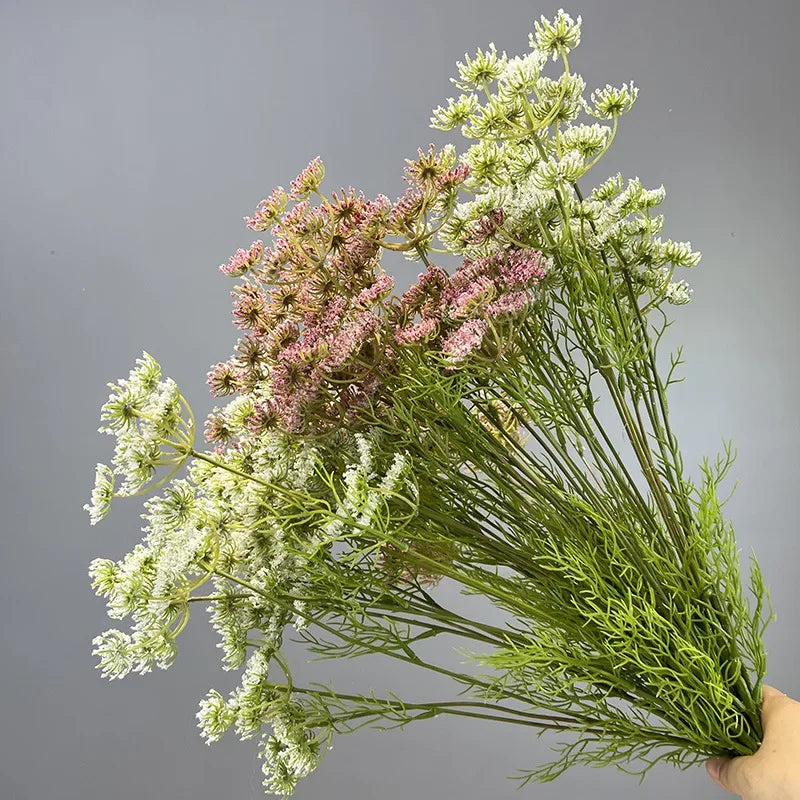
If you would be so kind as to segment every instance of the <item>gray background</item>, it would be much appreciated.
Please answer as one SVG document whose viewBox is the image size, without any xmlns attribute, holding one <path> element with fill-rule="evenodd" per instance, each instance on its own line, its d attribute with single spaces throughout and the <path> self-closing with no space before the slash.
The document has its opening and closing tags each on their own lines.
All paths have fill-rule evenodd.
<svg viewBox="0 0 800 800">
<path fill-rule="evenodd" d="M 444 136 L 427 128 L 430 110 L 451 94 L 455 60 L 492 40 L 511 54 L 524 52 L 533 18 L 558 8 L 526 2 L 343 0 L 200 2 L 13 2 L 0 3 L 1 193 L 0 407 L 2 411 L 2 548 L 0 562 L 0 794 L 1 800 L 253 799 L 262 796 L 255 745 L 230 738 L 208 749 L 194 728 L 197 703 L 209 687 L 232 689 L 236 676 L 222 671 L 205 612 L 195 613 L 172 670 L 108 684 L 93 668 L 90 638 L 113 624 L 89 588 L 85 567 L 94 556 L 120 558 L 138 542 L 141 505 L 121 500 L 106 523 L 91 528 L 81 507 L 88 497 L 96 461 L 110 458 L 109 441 L 95 432 L 107 382 L 123 375 L 146 348 L 178 383 L 201 419 L 213 406 L 203 381 L 210 363 L 227 358 L 237 337 L 230 320 L 230 282 L 216 267 L 253 238 L 240 219 L 276 184 L 286 184 L 314 155 L 324 156 L 330 190 L 342 185 L 399 196 L 403 159 Z M 584 42 L 571 59 L 590 87 L 634 79 L 641 97 L 593 180 L 621 171 L 652 186 L 667 184 L 667 234 L 692 241 L 705 258 L 688 278 L 696 290 L 692 304 L 678 311 L 670 342 L 687 344 L 686 382 L 674 389 L 671 408 L 688 465 L 718 451 L 724 436 L 737 444 L 739 489 L 727 509 L 745 553 L 757 549 L 780 617 L 767 634 L 770 682 L 800 697 L 797 669 L 798 537 L 796 519 L 798 465 L 797 178 L 799 5 L 793 1 L 582 0 L 567 9 L 584 17 Z M 304 798 L 520 798 L 505 775 L 548 758 L 547 740 L 510 726 L 437 720 L 395 733 L 364 732 L 344 738 L 297 794 Z M 555 783 L 523 791 L 537 798 L 719 796 L 701 767 L 686 773 L 660 766 L 642 784 L 615 770 L 574 769 Z M 315 665 L 313 674 L 346 689 L 392 688 L 406 697 L 442 696 L 449 688 L 382 660 Z M 413 277 L 415 267 L 399 260 L 389 266 L 402 285 Z"/>
</svg>

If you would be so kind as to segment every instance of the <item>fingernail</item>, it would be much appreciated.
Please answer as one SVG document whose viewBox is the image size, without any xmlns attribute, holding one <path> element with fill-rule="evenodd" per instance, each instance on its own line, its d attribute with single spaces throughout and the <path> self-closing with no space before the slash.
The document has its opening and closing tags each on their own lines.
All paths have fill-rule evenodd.
<svg viewBox="0 0 800 800">
<path fill-rule="evenodd" d="M 722 762 L 721 759 L 709 759 L 705 764 L 707 770 L 709 774 L 715 781 L 719 779 L 719 775 Z"/>
</svg>

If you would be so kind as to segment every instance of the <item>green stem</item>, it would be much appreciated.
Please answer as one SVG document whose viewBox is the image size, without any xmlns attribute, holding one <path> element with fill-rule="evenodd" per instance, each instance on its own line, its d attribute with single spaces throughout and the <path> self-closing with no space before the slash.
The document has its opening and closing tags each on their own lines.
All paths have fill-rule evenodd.
<svg viewBox="0 0 800 800">
<path fill-rule="evenodd" d="M 397 702 L 381 699 L 301 687 L 293 687 L 292 692 L 334 699 L 367 704 L 372 703 L 379 707 L 419 710 L 427 711 L 436 710 L 446 714 L 446 709 L 462 709 L 476 708 L 515 716 L 523 720 L 529 720 L 528 724 L 550 723 L 549 728 L 567 730 L 576 729 L 575 720 L 569 717 L 528 712 L 498 704 L 492 704 L 475 701 L 452 701 L 421 703 L 414 703 L 403 701 Z M 578 730 L 586 731 L 581 726 Z"/>
</svg>

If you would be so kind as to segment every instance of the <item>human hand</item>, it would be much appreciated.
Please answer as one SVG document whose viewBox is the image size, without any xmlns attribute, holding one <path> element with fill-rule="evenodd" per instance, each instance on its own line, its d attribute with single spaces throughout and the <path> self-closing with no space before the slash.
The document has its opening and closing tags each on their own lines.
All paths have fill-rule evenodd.
<svg viewBox="0 0 800 800">
<path fill-rule="evenodd" d="M 724 789 L 747 800 L 800 800 L 800 704 L 773 687 L 764 684 L 761 716 L 764 733 L 762 744 L 756 754 L 728 759 L 712 759 L 706 762 L 706 768 L 713 780 Z"/>
</svg>

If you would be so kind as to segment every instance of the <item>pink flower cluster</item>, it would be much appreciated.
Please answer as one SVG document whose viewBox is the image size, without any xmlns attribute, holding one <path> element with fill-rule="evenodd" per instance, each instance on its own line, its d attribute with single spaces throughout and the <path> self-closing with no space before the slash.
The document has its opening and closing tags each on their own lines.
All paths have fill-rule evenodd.
<svg viewBox="0 0 800 800">
<path fill-rule="evenodd" d="M 253 243 L 248 250 L 240 249 L 230 258 L 227 265 L 220 265 L 219 270 L 228 276 L 238 276 L 242 275 L 246 272 L 254 265 L 261 261 L 264 251 L 263 242 L 259 240 Z"/>
<path fill-rule="evenodd" d="M 481 244 L 491 239 L 503 224 L 505 215 L 502 208 L 497 208 L 474 223 L 468 231 L 464 241 L 474 244 Z"/>
<path fill-rule="evenodd" d="M 452 362 L 456 363 L 465 360 L 482 345 L 488 326 L 486 321 L 482 319 L 470 319 L 446 335 L 443 339 L 441 345 L 442 352 L 446 354 Z"/>
<path fill-rule="evenodd" d="M 432 146 L 428 153 L 419 152 L 419 161 L 410 161 L 405 176 L 411 185 L 406 195 L 393 204 L 384 194 L 370 201 L 350 188 L 312 205 L 309 195 L 318 190 L 325 171 L 320 159 L 314 159 L 292 183 L 289 195 L 280 187 L 258 205 L 254 218 L 245 218 L 249 228 L 259 231 L 270 229 L 274 240 L 270 248 L 257 241 L 248 251 L 239 250 L 221 271 L 246 280 L 234 288 L 233 322 L 244 332 L 231 359 L 214 365 L 208 373 L 208 385 L 215 396 L 257 391 L 256 409 L 246 423 L 255 432 L 277 427 L 297 433 L 316 432 L 340 425 L 372 401 L 393 356 L 389 341 L 393 332 L 385 314 L 394 281 L 380 269 L 381 241 L 387 234 L 412 234 L 428 206 L 442 192 L 452 192 L 467 176 L 463 167 L 449 168 Z M 206 439 L 220 447 L 232 436 L 223 415 L 213 412 L 206 425 Z"/>
<path fill-rule="evenodd" d="M 269 229 L 279 217 L 286 207 L 288 200 L 288 196 L 282 187 L 277 187 L 270 196 L 259 203 L 253 218 L 245 217 L 244 219 L 250 229 L 256 231 L 264 231 Z"/>
<path fill-rule="evenodd" d="M 522 313 L 531 306 L 535 298 L 534 290 L 546 273 L 545 259 L 539 251 L 513 247 L 498 251 L 489 256 L 473 261 L 467 261 L 451 275 L 432 264 L 418 277 L 418 282 L 405 292 L 395 313 L 394 340 L 402 345 L 421 343 L 439 348 L 453 364 L 463 361 L 481 348 L 490 329 L 496 330 L 503 320 Z"/>
<path fill-rule="evenodd" d="M 432 145 L 427 151 L 418 150 L 418 160 L 409 160 L 404 176 L 410 187 L 394 204 L 383 194 L 370 201 L 350 187 L 326 198 L 319 190 L 325 167 L 317 157 L 292 182 L 289 194 L 280 187 L 258 205 L 254 218 L 245 218 L 251 230 L 270 231 L 274 239 L 268 248 L 259 239 L 247 250 L 239 249 L 220 270 L 243 281 L 233 289 L 233 321 L 243 333 L 230 360 L 212 365 L 207 382 L 214 396 L 244 393 L 254 395 L 254 410 L 245 423 L 255 433 L 277 428 L 301 434 L 320 432 L 353 421 L 363 408 L 391 400 L 378 394 L 403 347 L 421 347 L 443 353 L 452 366 L 458 365 L 483 348 L 488 336 L 502 337 L 505 320 L 524 313 L 534 300 L 536 287 L 545 274 L 545 262 L 540 252 L 527 249 L 498 247 L 492 255 L 464 263 L 452 275 L 431 263 L 400 299 L 392 298 L 393 281 L 379 266 L 385 237 L 399 235 L 411 240 L 425 230 L 426 211 L 437 203 L 454 203 L 458 187 L 468 175 L 464 165 L 454 166 L 452 153 L 437 152 Z M 234 436 L 224 414 L 215 410 L 206 422 L 206 438 L 220 448 Z M 502 226 L 503 209 L 497 209 L 472 231 L 472 236 L 487 240 Z M 317 194 L 322 202 L 313 205 L 310 195 Z"/>
<path fill-rule="evenodd" d="M 395 204 L 389 219 L 389 232 L 403 234 L 409 231 L 425 209 L 436 198 L 453 194 L 469 175 L 468 165 L 462 164 L 451 166 L 444 151 L 436 151 L 435 146 L 431 144 L 426 152 L 419 148 L 417 160 L 406 159 L 407 165 L 404 171 L 404 180 L 410 184 L 404 195 Z"/>
<path fill-rule="evenodd" d="M 291 183 L 292 192 L 291 196 L 295 199 L 300 199 L 307 196 L 318 189 L 324 177 L 325 172 L 323 164 L 320 157 L 316 157 Z"/>
</svg>

